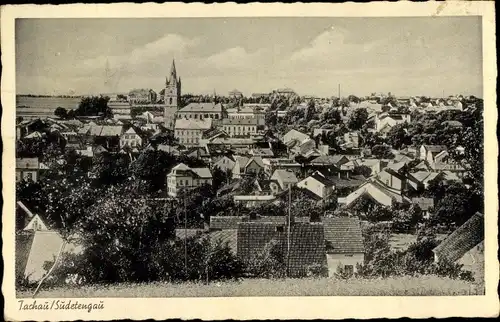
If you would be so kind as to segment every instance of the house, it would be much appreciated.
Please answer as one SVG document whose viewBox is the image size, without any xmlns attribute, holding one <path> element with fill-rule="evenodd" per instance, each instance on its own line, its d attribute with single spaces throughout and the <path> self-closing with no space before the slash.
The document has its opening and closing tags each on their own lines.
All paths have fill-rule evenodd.
<svg viewBox="0 0 500 322">
<path fill-rule="evenodd" d="M 203 133 L 208 130 L 212 127 L 212 122 L 210 118 L 205 119 L 177 119 L 175 122 L 175 136 L 179 141 L 180 144 L 187 146 L 198 146 L 200 141 L 203 137 Z"/>
<path fill-rule="evenodd" d="M 357 271 L 357 264 L 364 264 L 364 242 L 360 222 L 358 218 L 342 217 L 336 218 L 322 218 L 324 230 L 325 246 L 329 276 L 333 276 L 336 274 L 338 267 L 341 267 L 346 274 L 351 275 Z"/>
<path fill-rule="evenodd" d="M 269 176 L 273 174 L 276 169 L 284 169 L 292 171 L 296 173 L 300 172 L 302 168 L 301 164 L 292 159 L 288 158 L 265 158 L 264 160 L 263 158 L 264 169 L 265 173 Z"/>
<path fill-rule="evenodd" d="M 416 205 L 418 205 L 421 210 L 424 217 L 425 218 L 429 218 L 430 214 L 430 211 L 433 209 L 434 205 L 434 199 L 432 198 L 427 198 L 424 197 L 420 198 L 412 198 L 411 202 Z"/>
<path fill-rule="evenodd" d="M 82 247 L 73 241 L 65 242 L 60 234 L 49 227 L 40 216 L 34 215 L 26 227 L 21 231 L 16 233 L 15 250 L 15 264 L 16 278 L 27 279 L 31 282 L 38 282 L 47 272 L 45 263 L 53 261 L 60 251 L 64 253 L 78 253 L 82 251 Z"/>
<path fill-rule="evenodd" d="M 387 168 L 377 174 L 377 179 L 381 182 L 386 186 L 400 192 L 404 190 L 406 187 L 406 180 L 405 176 L 404 176 L 390 168 Z"/>
<path fill-rule="evenodd" d="M 247 208 L 253 208 L 258 206 L 261 205 L 267 204 L 274 201 L 277 198 L 273 195 L 234 195 L 233 198 L 235 204 L 241 204 Z"/>
<path fill-rule="evenodd" d="M 345 133 L 343 138 L 345 143 L 344 147 L 355 148 L 359 148 L 359 133 L 357 132 L 347 132 L 349 133 Z"/>
<path fill-rule="evenodd" d="M 475 247 L 480 243 L 484 241 L 484 215 L 480 213 L 476 213 L 461 226 L 443 240 L 437 247 L 433 249 L 435 263 L 445 260 L 452 263 L 456 262 L 463 258 L 465 254 Z"/>
<path fill-rule="evenodd" d="M 387 162 L 379 159 L 358 159 L 360 160 L 355 160 L 356 166 L 365 166 L 371 169 L 371 175 L 375 175 L 379 173 L 387 166 Z"/>
<path fill-rule="evenodd" d="M 243 175 L 256 174 L 264 170 L 264 164 L 262 158 L 258 157 L 250 157 L 250 158 L 243 156 L 234 156 L 235 163 L 232 169 L 232 175 L 233 179 L 241 179 Z"/>
<path fill-rule="evenodd" d="M 191 103 L 177 111 L 177 119 L 192 119 L 196 120 L 211 119 L 213 124 L 217 124 L 223 117 L 223 109 L 221 103 L 215 103 L 211 102 L 209 103 Z"/>
<path fill-rule="evenodd" d="M 293 171 L 278 169 L 277 170 L 276 169 L 271 177 L 271 180 L 274 180 L 278 182 L 279 186 L 282 190 L 285 190 L 290 188 L 299 182 Z"/>
<path fill-rule="evenodd" d="M 208 168 L 191 168 L 182 163 L 181 163 L 172 168 L 171 172 L 167 176 L 167 183 L 168 195 L 175 198 L 178 194 L 184 190 L 194 188 L 205 185 L 205 184 L 212 185 L 212 174 Z"/>
<path fill-rule="evenodd" d="M 275 247 L 284 254 L 288 254 L 288 259 L 286 269 L 291 277 L 296 277 L 307 276 L 309 272 L 309 268 L 314 265 L 326 266 L 326 257 L 324 231 L 322 223 L 293 223 L 290 227 L 290 234 L 287 233 L 288 230 L 285 223 L 279 223 L 255 221 L 250 221 L 246 222 L 242 222 L 238 225 L 237 238 L 237 256 L 244 262 L 252 261 L 255 256 L 271 245 Z"/>
<path fill-rule="evenodd" d="M 419 159 L 427 161 L 430 165 L 434 163 L 434 157 L 443 151 L 447 150 L 447 147 L 442 145 L 422 145 L 419 150 Z"/>
<path fill-rule="evenodd" d="M 258 195 L 276 195 L 280 192 L 280 188 L 278 183 L 274 180 L 262 179 L 256 179 L 254 183 L 255 187 L 254 193 Z"/>
<path fill-rule="evenodd" d="M 258 120 L 254 118 L 247 118 L 237 119 L 233 118 L 233 119 L 226 118 L 222 120 L 222 130 L 226 132 L 231 137 L 248 137 L 252 135 L 257 133 Z"/>
<path fill-rule="evenodd" d="M 239 99 L 243 97 L 243 96 L 242 92 L 239 91 L 235 89 L 229 92 L 229 98 L 235 99 Z"/>
<path fill-rule="evenodd" d="M 411 122 L 411 118 L 410 114 L 398 113 L 381 113 L 375 116 L 375 131 L 379 133 L 386 134 L 390 131 L 391 128 L 398 124 L 409 123 Z"/>
<path fill-rule="evenodd" d="M 128 147 L 132 148 L 141 147 L 143 143 L 142 137 L 141 137 L 132 126 L 128 130 L 123 133 L 120 137 L 120 148 Z"/>
<path fill-rule="evenodd" d="M 210 216 L 210 231 L 215 231 L 233 229 L 237 229 L 240 222 L 242 222 L 245 217 L 243 216 Z"/>
<path fill-rule="evenodd" d="M 273 153 L 272 149 L 268 148 L 254 148 L 249 151 L 249 154 L 253 156 L 257 156 L 265 158 L 270 158 L 274 157 L 274 153 Z"/>
<path fill-rule="evenodd" d="M 434 156 L 434 162 L 430 164 L 431 168 L 436 171 L 447 171 L 457 173 L 458 176 L 461 177 L 465 171 L 464 167 L 451 158 L 447 150 L 443 150 Z"/>
<path fill-rule="evenodd" d="M 234 108 L 230 108 L 226 110 L 228 120 L 229 119 L 256 119 L 257 121 L 257 126 L 264 126 L 265 124 L 265 114 L 260 107 L 244 106 L 243 108 L 239 107 Z"/>
<path fill-rule="evenodd" d="M 38 158 L 16 158 L 16 182 L 19 182 L 23 180 L 37 182 L 39 177 L 40 165 Z"/>
<path fill-rule="evenodd" d="M 282 140 L 284 144 L 288 146 L 289 143 L 293 141 L 302 142 L 311 138 L 306 134 L 302 133 L 294 129 L 292 129 L 283 136 Z"/>
<path fill-rule="evenodd" d="M 308 190 L 313 193 L 321 199 L 325 199 L 333 193 L 334 189 L 334 182 L 330 180 L 326 177 L 317 172 L 316 172 L 301 181 L 297 182 L 297 187 Z"/>
<path fill-rule="evenodd" d="M 411 201 L 409 199 L 401 194 L 396 190 L 389 188 L 379 181 L 375 179 L 370 179 L 372 180 L 368 180 L 357 189 L 344 198 L 340 197 L 338 198 L 338 202 L 346 207 L 350 207 L 352 205 L 358 200 L 366 197 L 374 201 L 383 206 L 389 207 L 397 203 L 408 203 Z"/>
<path fill-rule="evenodd" d="M 216 162 L 213 165 L 223 171 L 232 171 L 233 167 L 234 169 L 235 161 L 228 157 L 228 156 L 224 156 L 221 158 Z"/>
<path fill-rule="evenodd" d="M 413 189 L 417 191 L 425 189 L 429 188 L 428 187 L 430 182 L 435 179 L 439 179 L 438 177 L 444 178 L 444 174 L 439 172 L 423 171 L 418 171 L 413 173 L 409 173 L 407 176 L 407 182 L 408 186 L 413 188 Z"/>
</svg>

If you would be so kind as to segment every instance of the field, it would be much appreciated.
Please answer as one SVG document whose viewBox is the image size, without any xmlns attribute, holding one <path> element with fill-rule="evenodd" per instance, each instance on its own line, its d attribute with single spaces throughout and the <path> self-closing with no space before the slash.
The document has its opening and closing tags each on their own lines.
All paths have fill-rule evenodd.
<svg viewBox="0 0 500 322">
<path fill-rule="evenodd" d="M 53 116 L 54 112 L 57 107 L 62 107 L 68 110 L 72 109 L 76 109 L 81 99 L 72 97 L 71 98 L 55 97 L 36 97 L 20 96 L 16 96 L 16 110 L 17 116 L 37 116 L 42 117 Z"/>
<path fill-rule="evenodd" d="M 230 297 L 253 296 L 440 296 L 463 295 L 475 295 L 484 294 L 481 285 L 457 280 L 433 276 L 425 276 L 421 277 L 408 277 L 381 279 L 359 279 L 341 280 L 330 278 L 295 279 L 277 280 L 255 279 L 246 279 L 239 281 L 215 282 L 208 284 L 190 282 L 177 284 L 167 283 L 132 284 L 123 284 L 104 286 L 69 287 L 49 289 L 42 289 L 36 297 L 43 298 L 67 298 L 76 297 L 80 298 L 101 297 L 191 297 Z M 17 294 L 18 298 L 31 297 L 31 292 L 24 291 Z"/>
</svg>

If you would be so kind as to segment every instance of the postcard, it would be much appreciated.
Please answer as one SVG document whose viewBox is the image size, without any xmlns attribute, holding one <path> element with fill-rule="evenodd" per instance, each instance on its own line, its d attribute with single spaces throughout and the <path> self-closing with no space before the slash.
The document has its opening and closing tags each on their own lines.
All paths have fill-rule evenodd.
<svg viewBox="0 0 500 322">
<path fill-rule="evenodd" d="M 18 5 L 2 7 L 2 124 L 3 240 L 5 316 L 6 320 L 219 319 L 312 319 L 430 317 L 498 317 L 497 198 L 496 80 L 495 19 L 493 3 L 481 1 L 420 3 L 268 4 L 200 4 Z"/>
</svg>

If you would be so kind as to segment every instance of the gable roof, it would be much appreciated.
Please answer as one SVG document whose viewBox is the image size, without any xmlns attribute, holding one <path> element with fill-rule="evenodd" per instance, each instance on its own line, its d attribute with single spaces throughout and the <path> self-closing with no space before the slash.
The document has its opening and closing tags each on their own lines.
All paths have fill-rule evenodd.
<svg viewBox="0 0 500 322">
<path fill-rule="evenodd" d="M 423 145 L 426 150 L 431 152 L 434 153 L 438 153 L 442 151 L 447 149 L 447 147 L 443 145 Z"/>
<path fill-rule="evenodd" d="M 349 161 L 348 158 L 344 155 L 322 155 L 309 162 L 312 164 L 320 164 L 325 165 L 329 164 L 337 166 L 347 163 Z"/>
<path fill-rule="evenodd" d="M 311 178 L 319 182 L 325 186 L 330 187 L 335 185 L 335 183 L 331 180 L 317 172 L 314 173 L 308 177 L 309 178 Z M 308 179 L 307 178 L 305 179 L 304 180 Z"/>
<path fill-rule="evenodd" d="M 212 119 L 208 118 L 202 119 L 204 120 L 194 119 L 186 119 L 182 118 L 180 119 L 176 119 L 175 124 L 175 129 L 181 129 L 202 130 L 208 130 L 211 128 L 212 124 Z"/>
<path fill-rule="evenodd" d="M 228 245 L 233 254 L 237 254 L 237 238 L 238 230 L 236 229 L 223 229 L 225 230 L 214 231 L 210 231 L 209 234 L 210 240 L 212 244 L 214 246 L 217 242 L 221 242 L 223 246 Z"/>
<path fill-rule="evenodd" d="M 255 162 L 259 167 L 263 168 L 264 166 L 264 164 L 262 158 L 259 156 L 256 156 L 249 158 L 246 164 L 245 163 L 245 167 L 249 166 L 252 162 Z"/>
<path fill-rule="evenodd" d="M 190 112 L 211 113 L 221 113 L 222 111 L 222 106 L 220 103 L 214 104 L 213 102 L 199 103 L 193 102 L 182 108 L 177 112 Z"/>
<path fill-rule="evenodd" d="M 298 182 L 298 180 L 293 171 L 290 171 L 282 169 L 278 169 L 276 170 L 275 170 L 272 176 L 272 178 L 279 178 L 284 182 L 290 183 L 294 183 Z"/>
<path fill-rule="evenodd" d="M 33 282 L 41 279 L 46 273 L 44 266 L 45 262 L 54 260 L 62 246 L 63 240 L 61 236 L 55 231 L 38 231 L 40 230 L 30 233 L 26 233 L 23 237 L 19 236 L 16 242 L 24 243 L 21 245 L 16 245 L 16 250 L 21 250 L 22 252 L 19 257 L 19 263 L 17 253 L 16 256 L 16 266 L 19 270 L 19 275 L 28 279 Z M 82 248 L 69 242 L 65 247 L 64 252 L 78 252 Z"/>
<path fill-rule="evenodd" d="M 201 168 L 191 168 L 191 169 L 198 177 L 203 178 L 212 178 L 212 175 L 209 168 L 205 167 Z"/>
<path fill-rule="evenodd" d="M 322 218 L 326 243 L 326 253 L 364 253 L 364 243 L 359 218 L 341 217 L 335 218 Z"/>
<path fill-rule="evenodd" d="M 475 213 L 471 218 L 441 242 L 433 251 L 436 256 L 438 261 L 443 259 L 454 262 L 462 258 L 464 254 L 484 240 L 484 216 L 480 213 Z"/>
<path fill-rule="evenodd" d="M 237 243 L 237 254 L 244 262 L 252 259 L 254 255 L 260 252 L 271 242 L 275 242 L 276 247 L 286 252 L 289 239 L 289 251 L 288 269 L 291 276 L 304 276 L 307 274 L 308 266 L 315 264 L 326 265 L 326 259 L 324 229 L 322 223 L 296 223 L 290 227 L 290 234 L 288 240 L 285 232 L 278 231 L 274 223 L 264 222 L 244 222 L 239 224 L 238 228 Z"/>
<path fill-rule="evenodd" d="M 243 221 L 244 216 L 211 216 L 210 219 L 210 230 L 217 230 L 232 229 L 236 229 L 238 228 L 238 224 Z"/>
<path fill-rule="evenodd" d="M 283 136 L 283 142 L 286 144 L 291 141 L 297 140 L 297 141 L 301 142 L 309 138 L 309 136 L 308 135 L 298 131 L 294 129 L 292 129 Z"/>
</svg>

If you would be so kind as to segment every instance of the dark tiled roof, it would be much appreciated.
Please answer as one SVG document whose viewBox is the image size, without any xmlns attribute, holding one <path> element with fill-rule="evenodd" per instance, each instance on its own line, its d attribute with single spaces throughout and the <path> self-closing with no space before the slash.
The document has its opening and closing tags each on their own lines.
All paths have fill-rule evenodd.
<svg viewBox="0 0 500 322">
<path fill-rule="evenodd" d="M 203 231 L 203 229 L 189 229 L 179 228 L 174 230 L 177 238 L 183 239 L 192 237 L 202 233 Z"/>
<path fill-rule="evenodd" d="M 238 224 L 242 221 L 244 217 L 242 216 L 211 216 L 210 219 L 210 230 L 219 230 L 232 229 L 236 229 L 238 228 Z"/>
<path fill-rule="evenodd" d="M 318 173 L 314 173 L 314 174 L 310 176 L 312 178 L 316 180 L 326 186 L 333 186 L 334 184 L 334 182 L 323 176 Z"/>
<path fill-rule="evenodd" d="M 290 244 L 289 271 L 291 276 L 306 276 L 308 266 L 315 264 L 319 264 L 326 265 L 326 257 L 323 225 L 320 223 L 309 224 L 309 223 L 294 224 L 290 229 Z M 277 244 L 278 249 L 286 256 L 288 243 L 287 240 L 286 227 L 282 226 L 282 230 L 278 230 L 276 224 L 265 222 L 245 222 L 239 224 L 237 239 L 237 255 L 244 261 L 251 260 L 255 255 L 262 251 L 267 244 L 274 240 Z"/>
<path fill-rule="evenodd" d="M 445 259 L 451 262 L 455 262 L 461 258 L 471 249 L 484 240 L 484 217 L 481 213 L 476 213 L 466 222 L 441 242 L 433 251 L 437 255 L 438 259 Z"/>
<path fill-rule="evenodd" d="M 329 253 L 364 253 L 364 246 L 362 233 L 359 218 L 340 217 L 338 218 L 323 218 L 322 220 L 325 232 L 326 250 Z"/>
<path fill-rule="evenodd" d="M 444 150 L 447 150 L 447 147 L 443 145 L 424 145 L 427 151 L 431 151 L 433 153 L 438 153 Z"/>
<path fill-rule="evenodd" d="M 227 244 L 233 253 L 236 254 L 237 252 L 237 229 L 227 229 L 225 230 L 215 231 L 211 231 L 209 234 L 211 243 L 214 244 L 218 241 L 221 241 L 223 246 L 227 243 Z"/>
</svg>

